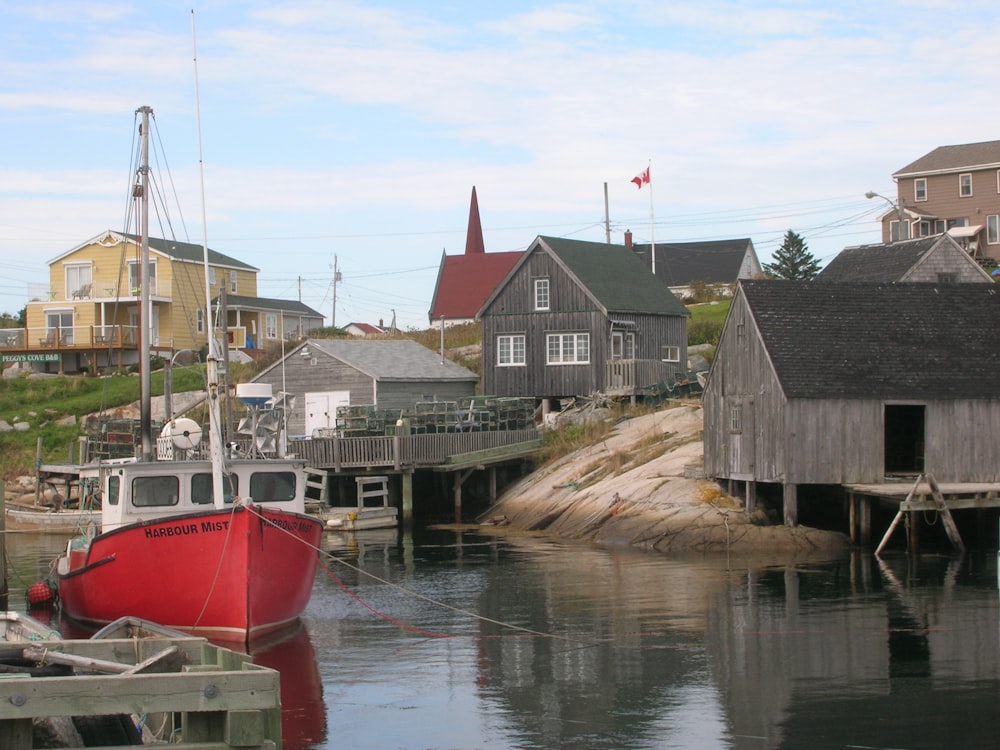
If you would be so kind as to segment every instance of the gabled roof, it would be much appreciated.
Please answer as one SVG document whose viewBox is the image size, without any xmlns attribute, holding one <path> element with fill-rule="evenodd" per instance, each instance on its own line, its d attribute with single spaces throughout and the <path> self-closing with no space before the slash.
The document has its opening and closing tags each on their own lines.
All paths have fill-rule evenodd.
<svg viewBox="0 0 1000 750">
<path fill-rule="evenodd" d="M 227 294 L 226 304 L 229 309 L 236 309 L 268 311 L 274 311 L 323 319 L 323 314 L 298 301 Z M 213 302 L 217 301 L 216 297 Z"/>
<path fill-rule="evenodd" d="M 686 316 L 690 314 L 686 307 L 655 277 L 636 254 L 624 246 L 543 236 L 538 236 L 504 281 L 510 279 L 533 252 L 546 252 L 556 259 L 569 276 L 575 280 L 606 313 L 632 313 Z M 499 287 L 484 305 L 484 309 L 498 293 Z"/>
<path fill-rule="evenodd" d="M 1000 398 L 1000 348 L 996 344 L 996 331 L 1000 329 L 1000 290 L 995 285 L 908 283 L 891 284 L 778 281 L 740 281 L 737 294 L 743 294 L 786 398 L 927 399 Z"/>
<path fill-rule="evenodd" d="M 738 279 L 748 252 L 757 258 L 750 238 L 678 243 L 655 243 L 656 261 L 656 275 L 669 286 L 686 286 L 693 282 L 702 282 L 710 284 L 733 283 Z M 647 268 L 652 268 L 650 256 L 651 244 L 633 244 L 632 250 L 642 258 Z"/>
<path fill-rule="evenodd" d="M 1000 167 L 1000 141 L 988 141 L 978 143 L 941 146 L 928 153 L 893 174 L 894 178 L 906 177 L 971 169 Z"/>
<path fill-rule="evenodd" d="M 480 253 L 453 256 L 443 255 L 429 317 L 432 323 L 440 319 L 473 319 L 484 302 L 522 256 L 524 251 Z"/>
<path fill-rule="evenodd" d="M 314 352 L 318 352 L 348 364 L 377 381 L 478 381 L 478 376 L 469 370 L 446 359 L 442 360 L 440 355 L 412 340 L 406 339 L 375 340 L 359 339 L 310 339 L 288 354 L 287 358 L 298 356 L 298 352 L 307 346 Z"/>
<path fill-rule="evenodd" d="M 344 326 L 344 331 L 353 328 L 357 330 L 363 335 L 376 335 L 384 333 L 383 329 L 379 328 L 379 327 L 368 323 L 358 322 L 352 322 Z"/>
<path fill-rule="evenodd" d="M 149 242 L 150 250 L 178 261 L 202 264 L 204 257 L 203 245 L 150 237 Z M 107 230 L 49 261 L 49 265 L 82 248 L 92 244 L 113 245 L 126 240 L 138 245 L 140 237 L 132 234 Z M 208 257 L 210 265 L 243 270 L 260 271 L 255 267 L 209 248 Z"/>
<path fill-rule="evenodd" d="M 851 281 L 890 282 L 899 281 L 909 270 L 938 244 L 943 236 L 932 236 L 923 238 L 879 244 L 872 244 L 848 247 L 843 250 L 824 267 L 816 277 L 814 281 Z"/>
</svg>

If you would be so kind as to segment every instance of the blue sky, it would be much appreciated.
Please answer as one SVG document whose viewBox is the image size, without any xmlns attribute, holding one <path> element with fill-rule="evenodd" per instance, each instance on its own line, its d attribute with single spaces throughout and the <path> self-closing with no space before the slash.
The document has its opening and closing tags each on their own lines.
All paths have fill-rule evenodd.
<svg viewBox="0 0 1000 750">
<path fill-rule="evenodd" d="M 259 294 L 301 300 L 331 318 L 334 255 L 343 276 L 337 287 L 336 324 L 396 319 L 400 327 L 424 328 L 442 252 L 463 253 L 471 187 L 477 188 L 487 251 L 524 250 L 538 233 L 603 242 L 606 182 L 613 242 L 629 228 L 640 243 L 750 237 L 766 263 L 788 229 L 799 232 L 822 263 L 846 246 L 880 240 L 877 218 L 888 205 L 863 198 L 867 189 L 895 197 L 891 173 L 940 145 L 999 139 L 994 87 L 1000 64 L 1000 7 L 993 2 L 943 2 L 737 2 L 636 0 L 571 2 L 233 2 L 0 2 L 0 312 L 19 311 L 32 291 L 47 286 L 47 262 L 106 229 L 123 228 L 137 107 L 149 104 L 180 206 L 172 231 L 180 240 L 202 242 L 191 18 L 194 9 L 209 246 L 260 268 Z M 653 228 L 648 189 L 637 190 L 629 179 L 652 163 Z"/>
</svg>

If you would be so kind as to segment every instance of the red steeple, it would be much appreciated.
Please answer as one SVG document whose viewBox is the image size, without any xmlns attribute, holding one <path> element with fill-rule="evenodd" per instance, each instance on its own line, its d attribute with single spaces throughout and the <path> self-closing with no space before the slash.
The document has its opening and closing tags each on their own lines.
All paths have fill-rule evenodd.
<svg viewBox="0 0 1000 750">
<path fill-rule="evenodd" d="M 465 252 L 466 255 L 481 254 L 485 254 L 485 249 L 482 229 L 475 186 L 473 186 L 472 191 Z"/>
</svg>

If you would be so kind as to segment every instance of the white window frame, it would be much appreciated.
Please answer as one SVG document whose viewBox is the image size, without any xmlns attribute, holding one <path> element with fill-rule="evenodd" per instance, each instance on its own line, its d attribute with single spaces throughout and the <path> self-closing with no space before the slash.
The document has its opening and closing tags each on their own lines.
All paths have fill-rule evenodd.
<svg viewBox="0 0 1000 750">
<path fill-rule="evenodd" d="M 135 297 L 140 293 L 141 278 L 140 274 L 141 270 L 140 261 L 136 260 L 127 260 L 130 291 Z M 149 272 L 150 294 L 154 296 L 157 292 L 157 275 L 156 270 L 157 264 L 155 260 L 149 259 Z"/>
<path fill-rule="evenodd" d="M 235 294 L 237 293 L 237 274 L 236 270 L 230 270 L 229 274 L 230 284 L 230 293 Z"/>
<path fill-rule="evenodd" d="M 917 202 L 924 202 L 928 200 L 927 191 L 927 182 L 926 178 L 918 178 L 914 180 L 914 200 Z"/>
<path fill-rule="evenodd" d="M 214 266 L 210 266 L 208 270 L 209 272 L 209 284 L 214 291 L 216 283 L 216 270 Z"/>
<path fill-rule="evenodd" d="M 590 364 L 590 333 L 555 333 L 546 335 L 546 364 L 555 366 L 566 365 Z"/>
<path fill-rule="evenodd" d="M 1000 214 L 987 215 L 987 222 L 986 241 L 988 245 L 1000 244 Z"/>
<path fill-rule="evenodd" d="M 548 277 L 534 279 L 533 288 L 534 298 L 534 304 L 533 309 L 537 311 L 550 310 L 550 286 Z"/>
<path fill-rule="evenodd" d="M 1000 194 L 1000 169 L 998 169 L 996 175 L 997 193 Z"/>
<path fill-rule="evenodd" d="M 680 346 L 665 345 L 661 345 L 661 361 L 665 362 L 676 363 L 680 362 Z"/>
<path fill-rule="evenodd" d="M 959 176 L 959 197 L 973 197 L 973 188 L 972 173 L 961 173 Z"/>
<path fill-rule="evenodd" d="M 93 274 L 91 262 L 75 262 L 64 264 L 65 295 L 64 299 L 68 300 L 80 292 L 87 286 L 92 286 L 92 276 Z M 93 297 L 93 290 L 91 289 L 90 297 Z"/>
<path fill-rule="evenodd" d="M 267 313 L 265 316 L 265 337 L 270 340 L 277 339 L 278 335 L 278 316 L 274 313 Z"/>
<path fill-rule="evenodd" d="M 526 336 L 523 334 L 504 334 L 497 336 L 497 366 L 501 367 L 518 366 L 526 366 Z"/>
</svg>

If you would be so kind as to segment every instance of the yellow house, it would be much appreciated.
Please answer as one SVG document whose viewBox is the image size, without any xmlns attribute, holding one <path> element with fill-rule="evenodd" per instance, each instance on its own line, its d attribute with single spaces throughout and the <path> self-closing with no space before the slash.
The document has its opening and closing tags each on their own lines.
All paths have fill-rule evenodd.
<svg viewBox="0 0 1000 750">
<path fill-rule="evenodd" d="M 149 238 L 150 310 L 144 321 L 140 312 L 140 284 L 139 237 L 109 230 L 49 261 L 49 289 L 44 299 L 32 299 L 26 306 L 26 329 L 7 329 L 0 333 L 0 351 L 4 362 L 30 362 L 38 369 L 74 372 L 126 366 L 137 363 L 140 332 L 148 331 L 152 354 L 167 357 L 183 349 L 199 351 L 207 345 L 209 327 L 205 307 L 205 270 L 203 246 L 172 240 Z M 271 341 L 303 337 L 323 324 L 323 316 L 300 302 L 257 298 L 257 268 L 229 256 L 208 249 L 208 282 L 213 291 L 213 314 L 218 315 L 220 299 L 226 308 L 226 332 L 231 356 L 262 348 Z"/>
</svg>

